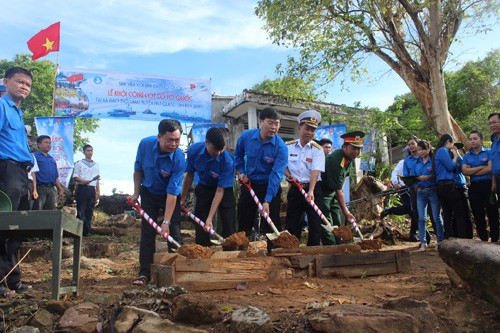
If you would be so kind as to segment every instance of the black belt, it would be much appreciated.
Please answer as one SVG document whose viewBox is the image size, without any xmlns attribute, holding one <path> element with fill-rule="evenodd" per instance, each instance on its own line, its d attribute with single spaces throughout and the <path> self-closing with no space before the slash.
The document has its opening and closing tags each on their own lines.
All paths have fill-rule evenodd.
<svg viewBox="0 0 500 333">
<path fill-rule="evenodd" d="M 37 187 L 54 187 L 55 185 L 43 183 L 37 183 Z"/>
<path fill-rule="evenodd" d="M 427 192 L 431 191 L 435 191 L 436 189 L 436 187 L 431 187 L 427 188 L 417 188 L 417 191 Z"/>
<path fill-rule="evenodd" d="M 84 184 L 77 184 L 77 187 L 95 187 L 95 186 Z"/>
<path fill-rule="evenodd" d="M 454 180 L 442 180 L 438 181 L 438 184 L 444 184 L 442 185 L 449 184 L 454 184 Z"/>
<path fill-rule="evenodd" d="M 14 164 L 26 171 L 26 172 L 30 172 L 33 166 L 34 165 L 30 162 L 18 162 L 11 159 L 0 160 L 4 162 Z"/>
</svg>

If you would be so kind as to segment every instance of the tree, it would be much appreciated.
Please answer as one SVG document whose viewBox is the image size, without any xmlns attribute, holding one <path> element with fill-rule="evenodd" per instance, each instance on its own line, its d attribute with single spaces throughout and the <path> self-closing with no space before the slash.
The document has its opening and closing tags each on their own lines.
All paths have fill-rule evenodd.
<svg viewBox="0 0 500 333">
<path fill-rule="evenodd" d="M 259 0 L 256 10 L 257 16 L 265 20 L 265 27 L 274 43 L 297 49 L 299 53 L 297 61 L 294 56 L 289 56 L 287 64 L 288 75 L 301 77 L 311 75 L 319 76 L 329 83 L 341 72 L 350 69 L 354 78 L 358 78 L 365 73 L 363 62 L 368 55 L 375 55 L 381 59 L 402 78 L 421 106 L 433 127 L 440 134 L 449 133 L 465 141 L 465 135 L 448 110 L 443 68 L 448 56 L 449 49 L 463 23 L 480 31 L 488 30 L 484 19 L 490 17 L 496 18 L 499 6 L 495 1 L 451 0 L 418 1 L 400 0 L 374 0 L 370 1 L 354 0 L 339 1 L 317 0 Z"/>
<path fill-rule="evenodd" d="M 253 85 L 252 90 L 282 96 L 284 100 L 293 101 L 314 101 L 318 100 L 319 96 L 314 86 L 313 82 L 307 82 L 300 78 L 290 77 L 282 77 L 284 78 L 272 79 L 264 79 L 261 83 Z"/>
<path fill-rule="evenodd" d="M 27 99 L 23 101 L 21 106 L 24 112 L 23 118 L 26 124 L 33 124 L 35 116 L 52 116 L 52 99 L 55 76 L 55 64 L 48 60 L 36 61 L 32 61 L 30 55 L 24 54 L 19 54 L 11 61 L 4 59 L 0 60 L 0 73 L 4 73 L 9 67 L 18 66 L 28 69 L 33 74 L 33 83 L 30 95 Z M 88 132 L 95 132 L 99 125 L 99 119 L 93 119 L 75 118 L 74 141 L 74 151 L 79 149 L 89 140 L 82 135 Z"/>
</svg>

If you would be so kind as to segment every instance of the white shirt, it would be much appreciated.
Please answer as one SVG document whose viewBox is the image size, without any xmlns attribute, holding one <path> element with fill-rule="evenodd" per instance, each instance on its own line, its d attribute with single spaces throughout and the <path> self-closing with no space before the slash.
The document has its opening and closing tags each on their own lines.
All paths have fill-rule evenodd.
<svg viewBox="0 0 500 333">
<path fill-rule="evenodd" d="M 32 181 L 33 181 L 32 173 L 40 171 L 39 170 L 39 169 L 37 161 L 33 154 L 32 154 L 33 156 L 34 164 L 32 168 L 28 174 L 28 179 Z"/>
<path fill-rule="evenodd" d="M 75 165 L 74 169 L 73 178 L 78 177 L 83 179 L 84 180 L 88 181 L 99 175 L 99 169 L 98 164 L 92 161 L 91 162 L 87 161 L 84 159 L 81 160 L 76 162 Z M 97 186 L 97 180 L 93 180 L 87 185 L 93 186 Z"/>
<path fill-rule="evenodd" d="M 294 177 L 301 183 L 310 183 L 311 171 L 320 171 L 320 173 L 325 171 L 325 156 L 322 147 L 317 144 L 313 141 L 310 142 L 303 147 L 300 144 L 300 140 L 295 140 L 291 142 L 287 142 L 288 154 L 288 169 L 293 177 Z M 322 180 L 320 174 L 318 174 L 318 181 Z"/>
<path fill-rule="evenodd" d="M 393 185 L 397 185 L 398 184 L 402 186 L 404 186 L 404 184 L 400 179 L 399 177 L 404 175 L 403 174 L 404 159 L 403 159 L 399 161 L 394 169 L 391 174 L 391 181 Z"/>
</svg>

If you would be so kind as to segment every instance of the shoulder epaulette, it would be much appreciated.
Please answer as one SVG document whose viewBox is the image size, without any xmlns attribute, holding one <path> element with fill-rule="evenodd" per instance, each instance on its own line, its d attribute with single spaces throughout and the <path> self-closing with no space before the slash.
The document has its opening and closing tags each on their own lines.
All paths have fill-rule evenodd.
<svg viewBox="0 0 500 333">
<path fill-rule="evenodd" d="M 286 144 L 287 145 L 295 143 L 299 141 L 299 139 L 297 139 L 295 140 L 287 141 Z"/>
<path fill-rule="evenodd" d="M 317 143 L 317 142 L 313 140 L 312 142 L 311 140 L 311 144 L 317 148 L 320 149 L 322 149 L 322 146 Z"/>
</svg>

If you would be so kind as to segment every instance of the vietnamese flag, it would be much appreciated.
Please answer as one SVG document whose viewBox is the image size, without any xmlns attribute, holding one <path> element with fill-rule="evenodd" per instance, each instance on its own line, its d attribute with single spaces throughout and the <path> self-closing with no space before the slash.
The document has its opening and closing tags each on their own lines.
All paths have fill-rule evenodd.
<svg viewBox="0 0 500 333">
<path fill-rule="evenodd" d="M 45 56 L 50 52 L 59 51 L 60 37 L 60 22 L 56 22 L 58 23 L 53 24 L 47 28 L 39 32 L 30 39 L 27 43 L 28 47 L 33 54 L 32 60 L 35 60 Z"/>
<path fill-rule="evenodd" d="M 82 81 L 84 79 L 84 75 L 80 73 L 78 74 L 72 75 L 68 77 L 67 76 L 67 81 L 73 83 L 78 81 Z"/>
</svg>

